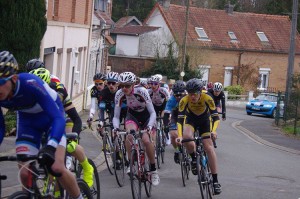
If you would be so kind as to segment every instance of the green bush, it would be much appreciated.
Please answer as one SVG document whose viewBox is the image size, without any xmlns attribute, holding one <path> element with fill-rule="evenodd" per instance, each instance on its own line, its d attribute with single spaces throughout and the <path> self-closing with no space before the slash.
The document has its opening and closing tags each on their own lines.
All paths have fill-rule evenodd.
<svg viewBox="0 0 300 199">
<path fill-rule="evenodd" d="M 234 85 L 236 86 L 228 86 L 223 89 L 226 91 L 228 91 L 228 95 L 242 95 L 244 93 L 244 89 L 243 87 L 239 85 Z M 228 97 L 228 99 L 240 99 L 240 97 Z"/>
<path fill-rule="evenodd" d="M 6 129 L 5 127 L 6 132 L 5 133 L 7 137 L 13 129 L 16 128 L 16 113 L 12 111 L 8 111 L 5 115 L 4 117 L 5 119 L 5 125 Z"/>
</svg>

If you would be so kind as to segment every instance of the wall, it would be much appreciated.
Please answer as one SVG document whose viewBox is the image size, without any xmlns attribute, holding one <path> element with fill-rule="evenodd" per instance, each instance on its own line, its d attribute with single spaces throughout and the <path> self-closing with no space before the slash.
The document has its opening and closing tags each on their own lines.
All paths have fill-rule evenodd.
<svg viewBox="0 0 300 199">
<path fill-rule="evenodd" d="M 120 35 L 119 35 L 117 36 L 116 45 L 116 55 L 137 56 L 139 55 L 139 36 Z"/>
</svg>

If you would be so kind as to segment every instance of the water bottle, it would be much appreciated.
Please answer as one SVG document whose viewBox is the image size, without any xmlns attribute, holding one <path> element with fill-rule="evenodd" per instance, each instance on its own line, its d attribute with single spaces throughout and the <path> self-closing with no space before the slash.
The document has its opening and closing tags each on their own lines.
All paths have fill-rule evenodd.
<svg viewBox="0 0 300 199">
<path fill-rule="evenodd" d="M 66 159 L 66 168 L 69 169 L 71 168 L 72 162 L 72 157 L 71 156 L 67 156 Z"/>
<path fill-rule="evenodd" d="M 202 166 L 205 167 L 206 167 L 207 161 L 207 157 L 206 156 L 202 156 Z"/>
</svg>

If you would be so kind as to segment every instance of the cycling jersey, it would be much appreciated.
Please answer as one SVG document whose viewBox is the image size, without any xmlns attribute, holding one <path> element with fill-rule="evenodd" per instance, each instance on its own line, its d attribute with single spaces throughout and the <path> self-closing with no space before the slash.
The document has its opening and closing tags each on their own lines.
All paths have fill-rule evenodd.
<svg viewBox="0 0 300 199">
<path fill-rule="evenodd" d="M 12 98 L 0 101 L 0 106 L 12 110 L 16 110 L 18 119 L 17 122 L 17 132 L 16 145 L 19 142 L 27 142 L 31 145 L 39 149 L 40 145 L 41 135 L 45 132 L 49 132 L 49 138 L 48 145 L 57 146 L 65 132 L 65 127 L 64 110 L 60 99 L 59 98 L 57 93 L 48 86 L 48 84 L 43 81 L 38 77 L 34 75 L 25 73 L 18 74 L 18 79 L 15 85 L 14 94 Z M 2 142 L 5 132 L 4 117 L 1 110 L 0 119 L 0 143 Z M 22 150 L 27 150 L 23 148 Z"/>
<path fill-rule="evenodd" d="M 72 105 L 72 101 L 69 97 L 67 91 L 62 83 L 58 82 L 50 82 L 49 86 L 58 93 L 59 96 L 63 104 L 64 108 L 68 107 L 68 106 Z"/>
<path fill-rule="evenodd" d="M 130 115 L 135 116 L 144 111 L 148 111 L 150 119 L 149 120 L 147 126 L 151 126 L 152 128 L 155 124 L 156 120 L 156 115 L 151 99 L 147 90 L 143 87 L 137 86 L 138 87 L 133 87 L 132 93 L 129 95 L 125 95 L 122 89 L 118 90 L 115 96 L 115 109 L 114 113 L 113 124 L 114 128 L 119 128 L 120 122 L 120 115 L 122 104 L 122 103 L 125 99 L 127 103 L 128 112 Z"/>
<path fill-rule="evenodd" d="M 165 126 L 168 126 L 168 124 L 170 127 L 170 130 L 175 130 L 177 129 L 176 122 L 177 124 L 178 110 L 178 102 L 174 96 L 173 94 L 168 101 L 165 107 L 164 112 L 163 122 Z M 170 125 L 169 124 L 169 115 L 171 114 L 171 121 Z"/>
<path fill-rule="evenodd" d="M 151 98 L 153 105 L 158 106 L 162 106 L 163 104 L 164 103 L 169 100 L 170 97 L 170 93 L 169 92 L 166 88 L 162 87 L 157 87 L 159 88 L 155 91 L 151 90 L 153 89 L 148 89 L 149 94 Z"/>
<path fill-rule="evenodd" d="M 213 95 L 215 94 L 214 93 L 213 89 L 208 89 L 207 92 L 213 99 L 215 103 L 215 104 L 218 108 L 220 106 L 220 102 L 221 100 L 222 110 L 222 114 L 226 113 L 225 97 L 225 95 L 223 91 L 222 90 L 218 96 Z"/>
<path fill-rule="evenodd" d="M 198 125 L 200 121 L 208 121 L 211 115 L 212 120 L 213 130 L 211 131 L 215 131 L 218 125 L 219 121 L 219 117 L 213 99 L 209 95 L 205 93 L 201 93 L 201 95 L 199 99 L 196 103 L 193 103 L 189 101 L 189 96 L 187 96 L 183 97 L 179 103 L 178 114 L 178 121 L 177 125 L 178 129 L 178 133 L 179 137 L 182 137 L 182 130 L 183 124 L 187 117 L 188 117 L 194 121 L 195 121 Z M 207 122 L 204 123 L 207 124 Z"/>
<path fill-rule="evenodd" d="M 96 110 L 96 99 L 97 101 L 98 106 L 99 104 L 102 99 L 101 91 L 98 90 L 96 86 L 93 86 L 90 91 L 91 99 L 91 101 L 90 116 L 88 117 L 93 118 L 94 115 Z"/>
</svg>

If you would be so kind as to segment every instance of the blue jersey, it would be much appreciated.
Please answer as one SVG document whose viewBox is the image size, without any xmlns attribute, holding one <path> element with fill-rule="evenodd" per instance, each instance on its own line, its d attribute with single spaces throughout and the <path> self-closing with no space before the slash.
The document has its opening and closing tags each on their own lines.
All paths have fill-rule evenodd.
<svg viewBox="0 0 300 199">
<path fill-rule="evenodd" d="M 177 108 L 178 106 L 178 102 L 177 102 L 175 97 L 174 96 L 173 94 L 167 102 L 164 112 L 167 113 L 171 113 L 172 111 L 173 110 Z"/>
<path fill-rule="evenodd" d="M 56 147 L 65 132 L 65 122 L 63 105 L 57 93 L 49 87 L 47 83 L 43 82 L 40 78 L 34 75 L 25 73 L 18 74 L 18 79 L 16 83 L 13 97 L 9 99 L 0 101 L 0 106 L 8 109 L 17 111 L 17 143 L 20 138 L 23 142 L 27 140 L 39 147 L 41 135 L 45 132 L 49 132 L 49 139 L 48 144 Z M 3 140 L 5 130 L 4 117 L 1 109 L 0 114 L 0 145 Z"/>
</svg>

